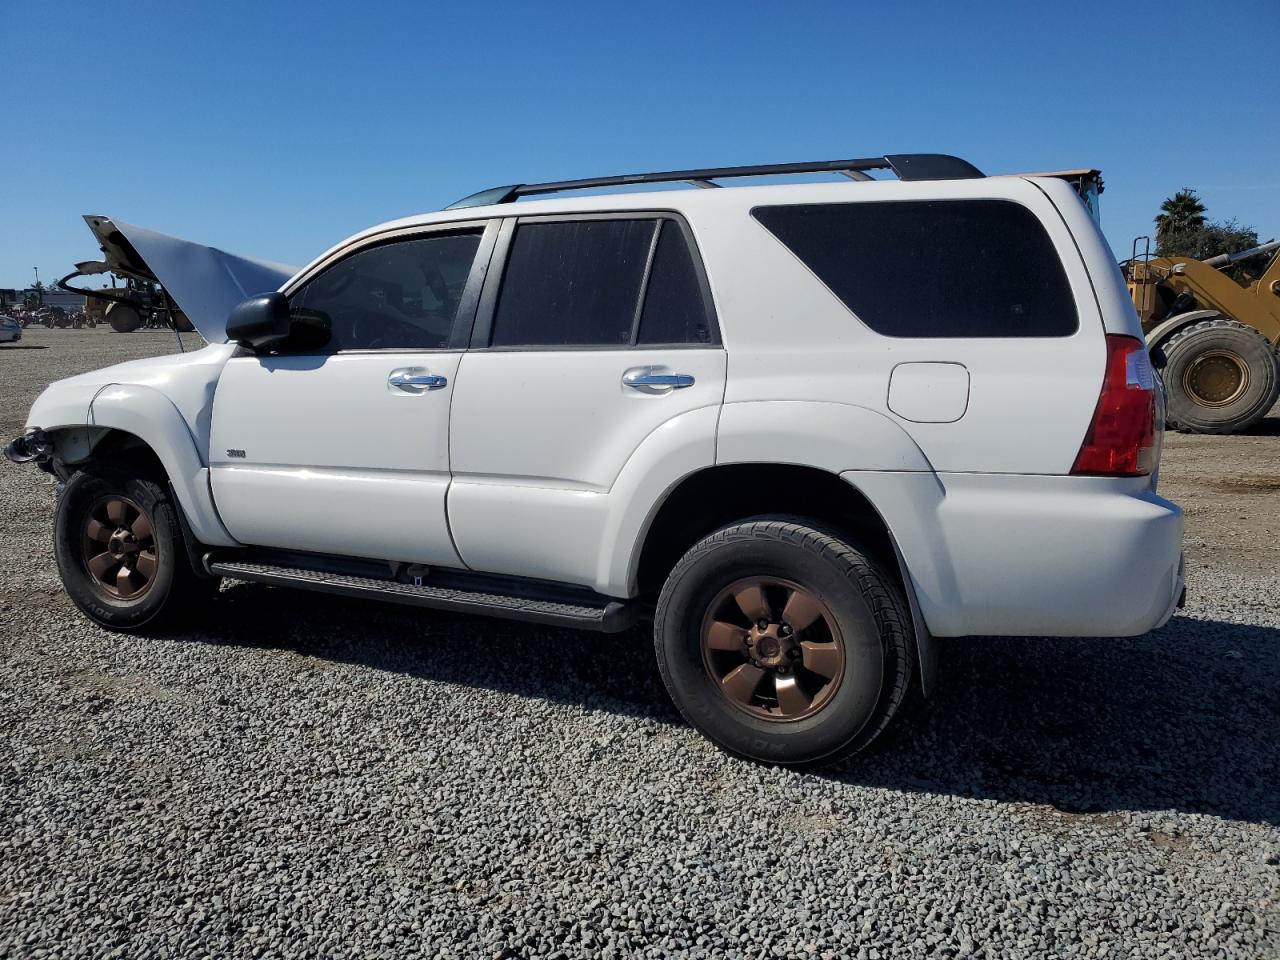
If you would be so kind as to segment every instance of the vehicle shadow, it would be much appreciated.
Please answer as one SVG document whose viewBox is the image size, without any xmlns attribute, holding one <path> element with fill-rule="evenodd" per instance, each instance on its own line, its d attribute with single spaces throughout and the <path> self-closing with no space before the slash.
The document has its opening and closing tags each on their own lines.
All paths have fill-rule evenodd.
<svg viewBox="0 0 1280 960">
<path fill-rule="evenodd" d="M 841 781 L 1052 806 L 1068 814 L 1132 810 L 1172 810 L 1280 826 L 1280 629 L 1178 616 L 1160 630 L 1131 639 L 977 638 L 947 642 L 940 653 L 941 682 L 925 716 L 898 749 L 888 748 L 830 773 Z"/>
<path fill-rule="evenodd" d="M 1243 432 L 1244 436 L 1280 436 L 1280 407 L 1276 407 L 1270 415 L 1257 422 L 1254 426 Z"/>
<path fill-rule="evenodd" d="M 1134 639 L 978 638 L 940 642 L 940 685 L 923 714 L 887 746 L 818 774 L 842 783 L 1052 806 L 1068 814 L 1129 810 L 1169 810 L 1280 825 L 1280 629 L 1178 616 L 1159 631 Z M 200 641 L 291 650 L 308 656 L 674 724 L 684 723 L 668 700 L 653 660 L 651 641 L 645 629 L 612 636 L 427 611 L 237 583 L 223 590 Z"/>
<path fill-rule="evenodd" d="M 0 352 L 7 351 L 32 350 L 41 350 L 48 349 L 48 344 L 32 344 L 14 343 L 10 342 L 8 343 L 0 344 Z"/>
</svg>

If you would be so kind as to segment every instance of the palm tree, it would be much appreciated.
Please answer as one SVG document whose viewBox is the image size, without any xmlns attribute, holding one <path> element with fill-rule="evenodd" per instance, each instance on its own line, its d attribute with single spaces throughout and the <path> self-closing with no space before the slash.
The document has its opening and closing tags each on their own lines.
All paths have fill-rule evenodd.
<svg viewBox="0 0 1280 960">
<path fill-rule="evenodd" d="M 1198 229 L 1204 225 L 1206 209 L 1197 194 L 1192 188 L 1185 187 L 1162 203 L 1161 212 L 1155 219 L 1158 241 L 1172 234 L 1181 233 L 1191 229 Z"/>
</svg>

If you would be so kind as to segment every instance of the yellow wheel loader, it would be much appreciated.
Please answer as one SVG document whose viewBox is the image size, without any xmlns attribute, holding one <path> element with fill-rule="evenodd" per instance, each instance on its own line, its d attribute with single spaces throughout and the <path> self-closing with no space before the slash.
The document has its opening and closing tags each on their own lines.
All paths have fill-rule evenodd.
<svg viewBox="0 0 1280 960">
<path fill-rule="evenodd" d="M 1280 240 L 1202 260 L 1185 257 L 1152 257 L 1149 236 L 1135 239 L 1130 258 L 1120 264 L 1142 324 L 1154 366 L 1160 371 L 1165 388 L 1168 426 L 1186 432 L 1227 434 L 1247 429 L 1267 414 L 1280 394 Z M 1090 169 L 1037 174 L 1064 179 L 1073 185 L 1096 220 L 1103 186 L 1100 170 Z M 1256 280 L 1240 283 L 1224 271 L 1238 264 L 1269 256 Z"/>
<path fill-rule="evenodd" d="M 1187 257 L 1153 257 L 1137 254 L 1137 243 L 1144 240 L 1149 251 L 1149 237 L 1135 241 L 1134 256 L 1122 265 L 1146 334 L 1151 355 L 1165 382 L 1169 425 L 1186 432 L 1231 433 L 1247 429 L 1268 413 L 1280 392 L 1280 240 L 1201 261 Z M 1260 275 L 1250 283 L 1239 283 L 1223 270 L 1254 257 L 1270 257 Z"/>
</svg>

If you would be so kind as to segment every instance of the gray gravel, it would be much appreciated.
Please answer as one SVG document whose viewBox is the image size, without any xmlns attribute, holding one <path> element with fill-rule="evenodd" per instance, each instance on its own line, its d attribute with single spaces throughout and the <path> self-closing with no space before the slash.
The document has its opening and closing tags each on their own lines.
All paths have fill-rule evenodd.
<svg viewBox="0 0 1280 960">
<path fill-rule="evenodd" d="M 1 466 L 0 472 L 0 957 L 376 956 L 499 957 L 1278 956 L 1280 932 L 1280 578 L 1200 570 L 1188 609 L 1161 631 L 1138 640 L 965 640 L 943 650 L 944 688 L 911 736 L 891 751 L 821 775 L 759 768 L 723 756 L 681 722 L 664 695 L 645 635 L 612 638 L 230 584 L 200 630 L 149 639 L 107 634 L 78 617 L 59 589 L 48 542 L 52 492 L 34 471 Z M 105 362 L 103 350 L 153 352 L 171 342 L 158 336 L 36 331 L 48 351 L 0 352 L 0 406 L 8 435 L 43 381 Z"/>
</svg>

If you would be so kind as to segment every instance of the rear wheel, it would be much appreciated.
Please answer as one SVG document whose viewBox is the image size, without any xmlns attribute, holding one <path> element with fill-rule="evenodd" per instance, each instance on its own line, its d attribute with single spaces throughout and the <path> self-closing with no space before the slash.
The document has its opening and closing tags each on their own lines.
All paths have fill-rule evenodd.
<svg viewBox="0 0 1280 960">
<path fill-rule="evenodd" d="M 867 747 L 886 729 L 905 701 L 915 670 L 915 651 L 908 609 L 897 585 L 866 554 L 834 534 L 790 518 L 761 518 L 726 527 L 696 544 L 674 568 L 661 594 L 655 618 L 655 643 L 660 671 L 676 705 L 690 723 L 727 751 L 758 761 L 803 767 L 831 763 Z"/>
<path fill-rule="evenodd" d="M 98 468 L 77 473 L 68 483 L 59 500 L 55 523 L 55 552 L 61 577 L 70 598 L 91 619 L 109 629 L 129 631 L 161 626 L 191 609 L 193 602 L 212 593 L 208 582 L 200 580 L 190 566 L 176 509 L 166 489 L 156 481 L 108 468 Z"/>
<path fill-rule="evenodd" d="M 1192 324 L 1180 330 L 1161 345 L 1156 360 L 1163 360 L 1162 374 L 1166 390 L 1169 425 L 1185 432 L 1206 433 L 1232 433 L 1247 429 L 1267 414 L 1280 394 L 1280 360 L 1274 347 L 1256 330 L 1236 321 L 1219 317 Z"/>
</svg>

